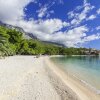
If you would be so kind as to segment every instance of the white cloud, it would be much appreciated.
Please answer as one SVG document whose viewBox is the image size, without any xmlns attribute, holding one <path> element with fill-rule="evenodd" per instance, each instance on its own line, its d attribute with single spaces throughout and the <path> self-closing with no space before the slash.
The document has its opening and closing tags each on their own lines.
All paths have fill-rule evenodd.
<svg viewBox="0 0 100 100">
<path fill-rule="evenodd" d="M 26 32 L 28 32 L 32 33 L 40 39 L 44 41 L 50 41 L 59 43 L 69 47 L 74 47 L 78 45 L 79 44 L 83 44 L 83 43 L 97 39 L 99 39 L 98 35 L 94 34 L 89 36 L 85 35 L 87 34 L 85 33 L 89 31 L 87 27 L 86 26 L 82 26 L 71 29 L 67 31 L 62 32 L 61 30 L 64 26 L 65 28 L 65 22 L 60 21 L 62 20 L 56 19 L 50 19 L 48 20 L 43 21 L 41 19 L 38 23 L 38 21 L 31 20 L 27 22 L 25 21 L 20 21 L 20 23 L 18 25 L 24 28 Z"/>
<path fill-rule="evenodd" d="M 100 39 L 100 33 L 96 33 L 98 34 L 94 34 L 86 37 L 82 40 L 83 42 L 87 42 L 95 40 Z"/>
<path fill-rule="evenodd" d="M 20 19 L 24 16 L 24 9 L 26 5 L 33 1 L 34 0 L 9 0 L 3 1 L 5 0 L 0 0 L 0 20 L 7 23 L 13 22 Z"/>
<path fill-rule="evenodd" d="M 54 14 L 54 10 L 50 10 L 49 12 L 49 8 L 53 5 L 53 3 L 50 5 L 46 4 L 40 8 L 40 9 L 36 11 L 38 13 L 38 17 L 41 18 L 43 18 L 45 16 L 46 17 L 50 17 L 51 14 Z"/>
<path fill-rule="evenodd" d="M 88 28 L 84 26 L 79 26 L 81 27 L 74 28 L 68 31 L 62 32 L 58 32 L 55 34 L 55 38 L 53 35 L 51 39 L 53 40 L 51 41 L 56 41 L 60 43 L 62 43 L 66 46 L 71 47 L 75 46 L 79 43 L 81 42 L 81 38 L 85 37 L 86 35 L 87 30 L 88 32 Z"/>
<path fill-rule="evenodd" d="M 95 28 L 97 29 L 95 30 L 100 30 L 100 26 L 99 26 Z"/>
<path fill-rule="evenodd" d="M 97 14 L 100 14 L 100 7 L 97 11 Z"/>
<path fill-rule="evenodd" d="M 46 18 L 48 18 L 52 15 L 50 14 L 54 14 L 54 10 L 49 11 L 47 13 Z"/>
<path fill-rule="evenodd" d="M 96 18 L 96 15 L 91 15 L 86 19 L 88 20 L 92 20 Z"/>
<path fill-rule="evenodd" d="M 69 11 L 71 12 L 67 12 L 69 13 L 67 14 L 69 19 L 72 18 L 74 18 L 75 14 L 74 11 Z"/>
<path fill-rule="evenodd" d="M 86 18 L 88 18 L 92 20 L 96 16 L 91 15 L 88 17 L 87 17 L 89 12 L 95 7 L 93 6 L 92 6 L 85 0 L 83 6 L 79 6 L 73 11 L 69 12 L 68 16 L 72 19 L 70 23 L 66 21 L 62 21 L 61 19 L 53 18 L 53 19 L 51 18 L 43 20 L 41 18 L 44 16 L 51 16 L 48 14 L 52 14 L 55 12 L 52 10 L 47 10 L 55 3 L 51 3 L 53 4 L 49 6 L 47 5 L 43 6 L 39 11 L 38 9 L 38 14 L 39 20 L 31 19 L 28 21 L 24 20 L 25 13 L 24 12 L 25 8 L 29 3 L 33 1 L 33 0 L 11 0 L 3 1 L 5 0 L 0 0 L 0 20 L 7 23 L 18 26 L 23 28 L 26 32 L 31 33 L 37 37 L 38 38 L 45 41 L 50 41 L 60 43 L 65 45 L 69 47 L 76 46 L 79 44 L 82 44 L 88 41 L 93 41 L 91 40 L 99 39 L 100 37 L 100 35 L 98 34 L 94 34 L 89 36 L 88 37 L 86 33 L 89 31 L 88 27 L 84 26 L 86 25 L 81 26 L 77 26 L 73 28 L 70 26 L 74 25 L 78 25 L 83 21 L 85 20 L 86 22 Z M 77 13 L 78 10 L 82 10 L 81 13 Z M 64 31 L 61 30 L 64 28 L 66 28 L 66 30 Z M 35 4 L 36 2 L 36 0 L 34 0 Z"/>
<path fill-rule="evenodd" d="M 66 22 L 63 22 L 59 19 L 48 19 L 44 21 L 40 21 L 38 25 L 38 30 L 47 34 L 51 34 L 57 31 L 58 31 L 64 27 L 65 23 Z"/>
<path fill-rule="evenodd" d="M 25 31 L 29 32 L 30 30 L 30 32 L 34 31 L 34 35 L 35 35 L 40 39 L 46 41 L 50 41 L 60 43 L 65 45 L 66 46 L 70 47 L 75 46 L 79 43 L 81 42 L 81 38 L 85 37 L 86 36 L 86 32 L 88 31 L 87 27 L 83 26 L 78 27 L 70 30 L 68 31 L 64 31 L 66 32 L 59 31 L 63 26 L 64 23 L 57 19 L 51 20 L 50 18 L 50 20 L 43 22 L 45 23 L 40 22 L 40 24 L 37 24 L 37 21 L 35 24 L 34 20 L 32 24 L 32 21 L 28 22 L 28 24 L 25 23 L 26 27 L 25 30 Z M 22 22 L 21 26 L 22 26 L 25 27 L 25 26 L 23 26 L 23 24 Z M 34 23 L 34 27 L 33 25 Z M 27 27 L 28 25 L 28 29 Z"/>
<path fill-rule="evenodd" d="M 42 20 L 35 21 L 35 20 L 26 21 L 22 20 L 18 22 L 16 22 L 16 26 L 17 25 L 23 28 L 24 28 L 25 31 L 28 32 L 32 33 L 40 39 L 43 40 L 47 40 L 48 34 L 49 36 L 58 31 L 59 31 L 64 27 L 68 25 L 66 22 L 63 22 L 59 19 L 48 19 L 44 21 Z"/>
<path fill-rule="evenodd" d="M 86 1 L 88 0 L 84 0 L 84 2 L 82 6 L 78 6 L 75 8 L 76 9 L 68 13 L 68 17 L 71 18 L 73 18 L 73 21 L 72 19 L 71 24 L 76 26 L 80 24 L 85 20 L 86 20 L 88 15 L 91 10 L 95 8 L 95 7 L 91 5 L 91 4 Z M 88 18 L 92 20 L 95 16 L 93 15 L 89 15 L 92 17 Z M 78 10 L 82 9 L 83 9 L 81 12 L 77 13 Z"/>
<path fill-rule="evenodd" d="M 47 14 L 47 13 L 48 8 L 46 4 L 45 6 L 41 8 L 41 9 L 37 11 L 38 15 L 38 17 L 42 18 L 43 17 Z"/>
<path fill-rule="evenodd" d="M 31 20 L 27 22 L 25 21 L 20 21 L 20 23 L 18 23 L 18 25 L 25 29 L 26 32 L 34 32 L 33 34 L 39 38 L 40 39 L 44 41 L 50 41 L 60 43 L 65 45 L 66 46 L 70 47 L 75 46 L 80 43 L 81 43 L 82 40 L 80 40 L 86 36 L 86 31 L 87 33 L 88 29 L 86 26 L 82 26 L 75 28 L 72 29 L 67 31 L 62 32 L 61 29 L 67 25 L 69 25 L 65 22 L 60 21 L 62 20 L 56 19 L 49 19 L 44 21 L 40 20 L 39 22 L 37 21 Z"/>
</svg>

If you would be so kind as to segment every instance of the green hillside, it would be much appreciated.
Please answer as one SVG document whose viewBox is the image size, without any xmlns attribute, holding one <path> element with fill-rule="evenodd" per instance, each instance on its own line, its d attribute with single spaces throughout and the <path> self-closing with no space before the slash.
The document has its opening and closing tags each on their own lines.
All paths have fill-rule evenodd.
<svg viewBox="0 0 100 100">
<path fill-rule="evenodd" d="M 23 37 L 23 33 L 20 32 L 15 30 L 16 29 L 9 29 L 5 27 L 1 26 L 0 27 L 0 55 L 3 56 L 8 56 L 20 54 L 21 55 L 36 55 L 40 54 L 55 55 L 68 55 L 77 54 L 75 55 L 80 54 L 85 54 L 83 53 L 82 52 L 83 48 L 70 48 L 60 47 L 49 43 L 45 43 L 35 39 L 26 39 Z"/>
</svg>

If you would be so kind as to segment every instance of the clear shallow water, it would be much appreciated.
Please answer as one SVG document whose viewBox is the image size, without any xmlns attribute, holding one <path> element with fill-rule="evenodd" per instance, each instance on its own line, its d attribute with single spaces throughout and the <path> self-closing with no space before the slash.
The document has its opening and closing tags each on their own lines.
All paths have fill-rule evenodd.
<svg viewBox="0 0 100 100">
<path fill-rule="evenodd" d="M 57 64 L 61 66 L 60 67 L 66 72 L 66 74 L 70 73 L 75 76 L 83 82 L 94 90 L 99 94 L 100 94 L 100 57 L 98 56 L 67 56 L 65 57 L 55 57 L 51 58 L 52 61 Z"/>
</svg>

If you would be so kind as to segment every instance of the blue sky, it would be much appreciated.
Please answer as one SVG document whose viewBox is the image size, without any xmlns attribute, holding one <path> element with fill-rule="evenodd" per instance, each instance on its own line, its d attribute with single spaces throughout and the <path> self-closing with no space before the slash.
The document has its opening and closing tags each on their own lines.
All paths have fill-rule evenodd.
<svg viewBox="0 0 100 100">
<path fill-rule="evenodd" d="M 45 41 L 50 41 L 62 44 L 68 47 L 85 47 L 89 48 L 89 47 L 93 48 L 100 49 L 100 0 L 6 0 L 6 2 L 3 1 L 5 0 L 0 0 L 0 20 L 3 22 L 21 27 L 27 32 L 29 32 L 31 33 L 39 39 Z"/>
</svg>

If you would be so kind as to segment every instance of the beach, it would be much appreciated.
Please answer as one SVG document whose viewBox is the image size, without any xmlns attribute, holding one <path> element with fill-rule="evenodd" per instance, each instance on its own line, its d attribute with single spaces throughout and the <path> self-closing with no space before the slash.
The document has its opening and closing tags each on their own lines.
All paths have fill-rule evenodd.
<svg viewBox="0 0 100 100">
<path fill-rule="evenodd" d="M 61 70 L 52 62 L 50 61 L 48 56 L 44 56 L 37 58 L 34 56 L 14 56 L 10 57 L 6 57 L 5 59 L 0 59 L 0 100 L 100 100 L 100 95 L 95 94 L 86 87 L 78 80 L 74 78 L 69 75 L 68 76 Z"/>
</svg>

